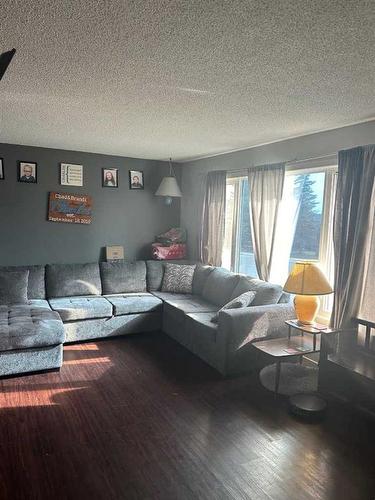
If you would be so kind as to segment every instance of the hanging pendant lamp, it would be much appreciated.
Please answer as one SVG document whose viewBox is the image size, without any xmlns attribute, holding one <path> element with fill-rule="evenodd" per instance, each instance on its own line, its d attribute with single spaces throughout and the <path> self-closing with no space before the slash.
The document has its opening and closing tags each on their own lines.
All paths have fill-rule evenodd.
<svg viewBox="0 0 375 500">
<path fill-rule="evenodd" d="M 161 196 L 165 197 L 165 204 L 170 206 L 173 200 L 173 197 L 182 197 L 181 191 L 179 187 L 173 170 L 171 157 L 169 163 L 170 171 L 169 176 L 164 177 L 161 182 L 155 194 L 157 196 Z"/>
</svg>

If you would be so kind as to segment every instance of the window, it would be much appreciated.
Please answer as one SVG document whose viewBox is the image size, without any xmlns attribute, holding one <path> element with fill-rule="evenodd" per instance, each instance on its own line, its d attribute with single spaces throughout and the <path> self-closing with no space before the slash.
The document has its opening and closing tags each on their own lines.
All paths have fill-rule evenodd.
<svg viewBox="0 0 375 500">
<path fill-rule="evenodd" d="M 275 239 L 275 246 L 271 274 L 271 281 L 283 284 L 289 272 L 297 260 L 305 260 L 314 261 L 319 264 L 330 281 L 333 282 L 333 253 L 332 232 L 333 210 L 336 178 L 335 167 L 304 170 L 298 169 L 287 171 L 285 179 L 283 199 L 280 207 Z M 253 276 L 257 276 L 252 240 L 249 207 L 248 179 L 244 175 L 227 179 L 227 193 L 226 216 L 225 241 L 223 255 L 223 266 L 233 271 Z M 322 301 L 322 309 L 328 313 L 332 305 L 332 297 L 329 296 Z"/>
<path fill-rule="evenodd" d="M 295 195 L 299 200 L 298 216 L 296 225 L 289 263 L 289 270 L 297 260 L 319 260 L 320 250 L 320 241 L 322 225 L 325 172 L 315 172 L 317 173 L 299 174 L 293 174 L 289 176 L 295 191 Z"/>
<path fill-rule="evenodd" d="M 222 262 L 224 267 L 233 271 L 256 277 L 257 275 L 252 242 L 249 209 L 248 181 L 246 176 L 227 179 L 226 202 L 225 237 Z"/>
</svg>

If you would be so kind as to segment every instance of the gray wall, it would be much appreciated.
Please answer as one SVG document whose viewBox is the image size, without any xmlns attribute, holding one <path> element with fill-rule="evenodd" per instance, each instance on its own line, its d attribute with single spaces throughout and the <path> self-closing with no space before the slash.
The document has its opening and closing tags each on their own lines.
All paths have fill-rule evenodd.
<svg viewBox="0 0 375 500">
<path fill-rule="evenodd" d="M 128 260 L 150 257 L 150 245 L 155 235 L 179 224 L 180 216 L 180 200 L 174 200 L 172 207 L 165 207 L 162 198 L 153 196 L 162 177 L 168 173 L 168 165 L 163 162 L 61 150 L 4 144 L 0 144 L 0 157 L 4 158 L 5 180 L 0 180 L 0 265 L 34 264 L 41 263 L 68 263 L 97 261 L 104 255 L 102 248 L 108 245 L 124 245 L 125 257 Z M 68 192 L 75 194 L 85 194 L 93 196 L 93 220 L 91 225 L 47 222 L 48 191 Z M 59 185 L 60 162 L 82 164 L 84 168 L 84 187 L 68 187 Z M 29 184 L 17 182 L 17 160 L 38 162 L 38 184 Z M 101 169 L 110 167 L 119 168 L 119 189 L 102 188 Z M 144 170 L 145 191 L 128 190 L 128 171 L 130 170 Z M 177 166 L 177 177 L 180 170 Z"/>
<path fill-rule="evenodd" d="M 263 146 L 189 162 L 183 164 L 182 175 L 182 186 L 183 196 L 181 204 L 181 226 L 188 230 L 189 256 L 193 259 L 197 258 L 198 252 L 198 238 L 202 209 L 202 203 L 204 184 L 207 172 L 211 170 L 239 170 L 258 165 L 329 155 L 341 150 L 360 145 L 375 143 L 375 121 L 374 121 L 292 139 Z"/>
</svg>

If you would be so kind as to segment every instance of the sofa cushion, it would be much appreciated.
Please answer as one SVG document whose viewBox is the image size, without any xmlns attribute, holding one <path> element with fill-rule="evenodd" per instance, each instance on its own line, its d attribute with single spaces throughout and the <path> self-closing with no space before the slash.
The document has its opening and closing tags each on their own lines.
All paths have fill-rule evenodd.
<svg viewBox="0 0 375 500">
<path fill-rule="evenodd" d="M 182 300 L 166 300 L 163 307 L 164 309 L 164 313 L 173 316 L 176 320 L 181 321 L 184 319 L 185 314 L 189 313 L 198 312 L 217 312 L 218 308 L 215 304 L 210 303 L 198 296 L 193 296 L 193 298 Z"/>
<path fill-rule="evenodd" d="M 83 297 L 75 297 L 69 297 L 49 299 L 50 306 L 54 311 L 58 312 L 63 322 L 64 321 L 72 321 L 85 319 L 102 318 L 107 318 L 112 316 L 112 304 L 103 297 L 95 297 L 91 296 Z"/>
<path fill-rule="evenodd" d="M 99 267 L 98 263 L 89 263 L 87 264 L 55 264 L 46 266 L 46 276 L 47 294 L 48 298 L 95 295 L 101 295 L 102 290 Z"/>
<path fill-rule="evenodd" d="M 281 286 L 279 285 L 253 278 L 250 278 L 245 276 L 241 276 L 237 285 L 233 291 L 231 299 L 235 298 L 244 293 L 248 291 L 256 291 L 256 296 L 252 302 L 252 306 L 263 305 L 267 305 L 276 304 L 280 298 L 283 292 Z"/>
<path fill-rule="evenodd" d="M 193 294 L 200 295 L 202 294 L 204 286 L 210 273 L 215 269 L 213 266 L 198 264 L 197 263 L 195 270 L 193 280 Z"/>
<path fill-rule="evenodd" d="M 142 292 L 146 291 L 146 265 L 144 261 L 137 261 L 133 262 L 104 262 L 100 263 L 100 270 L 102 282 L 103 294 L 115 294 L 135 292 Z"/>
<path fill-rule="evenodd" d="M 222 268 L 215 268 L 209 275 L 203 288 L 202 295 L 204 299 L 221 307 L 231 300 L 232 293 L 239 280 L 239 276 L 232 273 Z"/>
<path fill-rule="evenodd" d="M 29 270 L 24 270 L 22 271 L 0 271 L 0 304 L 27 304 L 28 298 L 27 294 L 28 290 L 28 284 Z"/>
<path fill-rule="evenodd" d="M 279 304 L 286 303 L 292 302 L 291 301 L 292 295 L 286 292 L 282 292 L 282 293 L 278 301 Z"/>
<path fill-rule="evenodd" d="M 195 269 L 195 265 L 182 265 L 166 263 L 165 270 L 163 278 L 162 287 L 163 292 L 181 293 L 192 294 L 192 289 L 193 277 Z"/>
<path fill-rule="evenodd" d="M 30 299 L 32 300 L 28 300 L 28 304 L 34 307 L 35 308 L 42 308 L 50 310 L 52 310 L 50 306 L 48 301 L 44 299 Z"/>
<path fill-rule="evenodd" d="M 162 306 L 162 301 L 151 293 L 127 293 L 129 294 L 111 295 L 106 295 L 105 297 L 113 306 L 114 314 L 115 316 L 138 313 L 159 311 Z"/>
<path fill-rule="evenodd" d="M 224 310 L 231 309 L 236 309 L 248 307 L 253 301 L 255 297 L 256 293 L 256 292 L 252 291 L 248 291 L 233 299 L 222 307 L 212 318 L 211 321 L 217 323 L 218 321 L 219 313 Z"/>
<path fill-rule="evenodd" d="M 29 266 L 4 266 L 0 267 L 0 271 L 6 270 L 13 271 L 29 271 L 28 284 L 28 299 L 46 299 L 45 286 L 45 265 L 31 265 Z"/>
<path fill-rule="evenodd" d="M 195 296 L 192 294 L 183 294 L 168 292 L 157 291 L 153 291 L 152 294 L 164 301 L 169 300 L 180 300 L 191 299 Z"/>
<path fill-rule="evenodd" d="M 52 346 L 63 343 L 65 338 L 63 324 L 58 314 L 44 307 L 36 307 L 30 304 L 0 305 L 0 351 Z"/>
<path fill-rule="evenodd" d="M 212 320 L 216 313 L 212 312 L 206 312 L 202 313 L 190 313 L 186 315 L 187 321 L 185 328 L 189 330 L 193 339 L 196 336 L 200 337 L 204 336 L 204 337 L 212 342 L 215 342 L 218 330 L 217 323 L 213 322 Z M 194 339 L 191 343 L 195 344 Z"/>
<path fill-rule="evenodd" d="M 147 273 L 147 291 L 153 291 L 160 290 L 162 283 L 164 272 L 164 267 L 163 262 L 159 261 L 148 260 L 146 261 Z"/>
</svg>

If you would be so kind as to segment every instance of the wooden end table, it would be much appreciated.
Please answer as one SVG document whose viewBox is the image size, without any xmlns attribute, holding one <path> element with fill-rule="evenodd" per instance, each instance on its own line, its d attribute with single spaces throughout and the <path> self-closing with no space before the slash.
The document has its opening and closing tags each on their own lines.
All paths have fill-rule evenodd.
<svg viewBox="0 0 375 500">
<path fill-rule="evenodd" d="M 276 364 L 276 371 L 274 392 L 278 394 L 279 385 L 280 381 L 281 363 L 293 357 L 299 356 L 301 364 L 302 362 L 303 355 L 319 352 L 320 348 L 320 338 L 315 336 L 313 338 L 302 335 L 300 336 L 288 336 L 287 338 L 273 339 L 253 343 L 254 348 L 272 358 Z"/>
<path fill-rule="evenodd" d="M 289 358 L 299 356 L 301 365 L 304 355 L 320 352 L 321 338 L 321 334 L 327 334 L 336 333 L 337 331 L 326 326 L 317 324 L 313 325 L 302 325 L 296 320 L 288 320 L 284 322 L 288 325 L 288 337 L 284 338 L 267 340 L 253 343 L 253 347 L 274 359 L 276 366 L 275 382 L 274 391 L 276 395 L 279 391 L 281 367 L 281 363 Z M 314 393 L 298 393 L 291 396 L 290 401 L 292 411 L 301 416 L 314 416 L 321 415 L 324 411 L 326 407 L 326 402 Z M 293 329 L 299 331 L 300 335 L 292 335 Z M 306 371 L 311 369 L 306 367 Z"/>
</svg>

